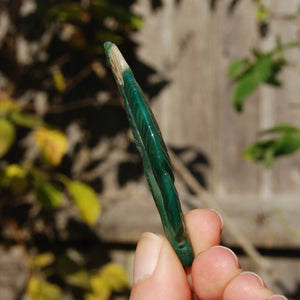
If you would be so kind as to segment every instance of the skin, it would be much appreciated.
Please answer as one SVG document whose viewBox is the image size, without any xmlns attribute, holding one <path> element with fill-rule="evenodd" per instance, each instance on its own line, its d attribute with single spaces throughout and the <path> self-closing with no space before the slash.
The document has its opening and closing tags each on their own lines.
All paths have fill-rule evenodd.
<svg viewBox="0 0 300 300">
<path fill-rule="evenodd" d="M 250 272 L 245 272 L 241 269 L 236 255 L 228 248 L 220 246 L 220 242 L 222 229 L 222 218 L 215 211 L 204 209 L 196 209 L 188 213 L 185 217 L 186 224 L 195 254 L 195 258 L 191 268 L 185 270 L 182 266 L 178 258 L 166 238 L 160 235 L 149 233 L 144 233 L 141 237 L 138 244 L 135 257 L 134 270 L 134 282 L 130 298 L 132 300 L 145 300 L 149 299 L 166 300 L 188 300 L 192 299 L 207 300 L 281 300 L 286 299 L 284 296 L 276 295 L 269 289 L 265 285 L 258 275 Z"/>
</svg>

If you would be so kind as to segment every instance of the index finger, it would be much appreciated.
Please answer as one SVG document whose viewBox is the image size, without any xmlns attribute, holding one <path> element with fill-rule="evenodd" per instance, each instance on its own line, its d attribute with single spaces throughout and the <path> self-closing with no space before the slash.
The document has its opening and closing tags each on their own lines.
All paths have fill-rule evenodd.
<svg viewBox="0 0 300 300">
<path fill-rule="evenodd" d="M 195 256 L 201 252 L 206 250 L 212 247 L 220 244 L 223 225 L 223 220 L 219 213 L 213 210 L 207 209 L 197 209 L 189 211 L 185 216 L 186 225 L 188 230 Z"/>
</svg>

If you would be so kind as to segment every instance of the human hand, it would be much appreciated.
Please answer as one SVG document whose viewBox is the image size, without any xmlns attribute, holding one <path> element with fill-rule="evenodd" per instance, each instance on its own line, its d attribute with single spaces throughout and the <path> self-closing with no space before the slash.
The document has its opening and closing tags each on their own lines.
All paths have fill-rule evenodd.
<svg viewBox="0 0 300 300">
<path fill-rule="evenodd" d="M 190 300 L 190 299 L 213 300 L 287 300 L 285 296 L 276 295 L 269 289 L 265 285 L 258 275 L 250 272 L 244 272 L 240 267 L 237 257 L 230 249 L 219 245 L 220 243 L 222 228 L 222 220 L 218 214 L 212 210 L 202 209 L 197 209 L 189 212 L 185 217 L 186 225 L 188 229 L 191 241 L 195 254 L 195 258 L 192 267 L 185 271 L 177 256 L 165 237 L 150 233 L 146 233 L 142 235 L 138 244 L 135 257 L 134 270 L 134 282 L 130 298 L 132 300 L 145 300 L 149 299 L 162 300 Z"/>
</svg>

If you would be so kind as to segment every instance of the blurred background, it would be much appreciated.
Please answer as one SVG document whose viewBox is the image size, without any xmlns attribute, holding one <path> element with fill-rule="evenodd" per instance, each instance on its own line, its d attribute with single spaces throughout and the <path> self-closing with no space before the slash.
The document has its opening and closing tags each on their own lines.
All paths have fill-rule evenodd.
<svg viewBox="0 0 300 300">
<path fill-rule="evenodd" d="M 171 154 L 175 172 L 176 183 L 184 212 L 199 207 L 217 208 L 226 220 L 221 244 L 233 248 L 238 254 L 243 268 L 259 273 L 271 288 L 291 299 L 300 299 L 300 152 L 300 67 L 300 0 L 259 0 L 129 0 L 94 0 L 68 1 L 0 0 L 0 299 L 49 299 L 120 300 L 129 298 L 135 246 L 140 235 L 143 231 L 162 232 L 161 222 L 144 176 L 141 157 L 136 149 L 118 91 L 104 55 L 103 42 L 110 40 L 119 46 L 149 100 Z"/>
</svg>

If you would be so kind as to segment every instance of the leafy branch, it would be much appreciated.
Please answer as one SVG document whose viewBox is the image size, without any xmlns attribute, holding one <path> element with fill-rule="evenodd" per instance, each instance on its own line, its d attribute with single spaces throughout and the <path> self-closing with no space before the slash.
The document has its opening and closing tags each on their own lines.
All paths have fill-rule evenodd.
<svg viewBox="0 0 300 300">
<path fill-rule="evenodd" d="M 129 288 L 128 278 L 120 266 L 113 264 L 87 266 L 87 258 L 76 259 L 69 253 L 70 249 L 76 252 L 74 245 L 57 253 L 50 247 L 45 252 L 35 240 L 36 234 L 34 224 L 41 223 L 46 225 L 48 230 L 55 234 L 50 239 L 47 235 L 47 243 L 59 244 L 62 234 L 59 227 L 53 221 L 66 207 L 75 212 L 74 222 L 92 233 L 101 213 L 101 203 L 91 183 L 81 174 L 74 176 L 72 169 L 77 162 L 71 157 L 77 150 L 71 149 L 71 142 L 66 129 L 70 124 L 82 119 L 82 109 L 88 106 L 95 107 L 99 99 L 97 110 L 104 105 L 99 94 L 105 94 L 104 99 L 110 99 L 109 95 L 113 93 L 102 61 L 104 41 L 111 40 L 118 44 L 134 44 L 128 36 L 131 32 L 139 29 L 143 24 L 142 18 L 129 10 L 131 2 L 98 0 L 84 1 L 33 1 L 15 1 L 0 5 L 1 14 L 0 43 L 0 193 L 1 237 L 3 241 L 12 241 L 22 248 L 28 247 L 24 261 L 29 266 L 27 287 L 24 287 L 27 299 L 63 299 L 64 287 L 81 289 L 75 298 L 108 300 L 114 292 L 120 292 Z M 99 128 L 87 128 L 86 132 L 93 136 Z M 86 146 L 87 140 L 76 141 L 78 148 Z M 13 234 L 8 233 L 2 228 L 12 228 Z M 16 208 L 20 208 L 21 216 L 17 215 Z M 38 94 L 42 95 L 42 99 L 38 99 Z M 77 257 L 82 255 L 77 251 Z"/>
<path fill-rule="evenodd" d="M 300 49 L 300 42 L 297 40 L 287 43 L 282 43 L 281 38 L 277 37 L 275 47 L 269 51 L 261 51 L 257 49 L 252 50 L 252 57 L 235 60 L 231 64 L 228 71 L 228 76 L 231 80 L 234 86 L 231 98 L 231 103 L 237 112 L 242 112 L 245 102 L 261 85 L 266 84 L 277 88 L 282 86 L 279 76 L 283 69 L 291 66 L 295 67 L 295 63 L 289 61 L 286 51 L 293 48 Z M 244 152 L 244 158 L 248 160 L 263 162 L 266 167 L 270 167 L 277 158 L 283 156 L 292 154 L 300 149 L 300 129 L 290 124 L 280 124 L 260 133 L 260 140 L 247 148 Z M 264 23 L 265 25 L 273 19 L 279 18 L 279 16 L 274 16 L 265 6 L 263 1 L 258 0 L 255 2 L 257 6 L 256 17 L 260 25 Z M 292 21 L 300 18 L 300 6 L 295 13 L 280 16 L 281 20 Z"/>
</svg>

